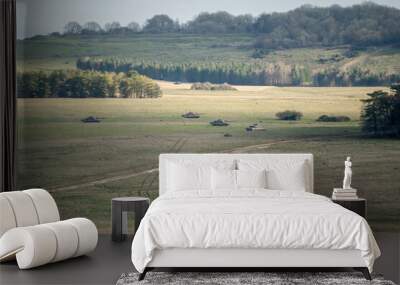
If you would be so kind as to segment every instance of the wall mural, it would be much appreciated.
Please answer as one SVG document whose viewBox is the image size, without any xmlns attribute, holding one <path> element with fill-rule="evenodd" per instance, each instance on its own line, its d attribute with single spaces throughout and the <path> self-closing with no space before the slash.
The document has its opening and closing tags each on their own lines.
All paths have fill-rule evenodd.
<svg viewBox="0 0 400 285">
<path fill-rule="evenodd" d="M 179 21 L 167 14 L 150 14 L 144 22 L 120 22 L 116 14 L 113 22 L 102 24 L 103 20 L 82 22 L 71 20 L 63 23 L 64 30 L 29 35 L 18 39 L 18 116 L 19 134 L 18 157 L 18 187 L 22 189 L 34 187 L 46 188 L 54 195 L 64 218 L 85 216 L 95 221 L 101 232 L 110 231 L 110 198 L 121 196 L 146 196 L 154 199 L 158 194 L 158 154 L 168 152 L 254 152 L 309 152 L 315 155 L 315 192 L 330 196 L 334 187 L 341 187 L 343 180 L 343 161 L 351 155 L 353 172 L 352 186 L 358 189 L 358 195 L 368 199 L 368 220 L 374 229 L 399 231 L 400 201 L 400 88 L 397 84 L 400 80 L 400 9 L 367 3 L 348 7 L 333 6 L 324 8 L 311 6 L 291 7 L 288 12 L 251 15 L 245 13 L 233 15 L 227 12 L 198 12 L 191 20 Z M 18 18 L 22 26 L 29 13 Z"/>
</svg>

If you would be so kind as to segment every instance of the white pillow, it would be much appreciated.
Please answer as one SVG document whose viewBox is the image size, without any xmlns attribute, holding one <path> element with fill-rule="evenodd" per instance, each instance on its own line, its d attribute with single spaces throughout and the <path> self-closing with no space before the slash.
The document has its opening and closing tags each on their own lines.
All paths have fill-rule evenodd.
<svg viewBox="0 0 400 285">
<path fill-rule="evenodd" d="M 168 191 L 181 191 L 200 190 L 204 190 L 211 189 L 211 182 L 210 175 L 211 167 L 204 166 L 186 165 L 169 162 L 167 167 L 168 167 L 167 187 Z"/>
<path fill-rule="evenodd" d="M 254 169 L 256 170 L 240 170 L 240 169 L 236 171 L 237 177 L 237 186 L 239 189 L 242 188 L 267 188 L 267 173 L 266 169 L 260 170 Z"/>
<path fill-rule="evenodd" d="M 232 191 L 236 189 L 236 170 L 226 169 L 221 169 L 213 168 L 211 169 L 211 173 L 212 189 L 215 191 L 222 191 L 220 190 Z"/>
<path fill-rule="evenodd" d="M 203 190 L 212 191 L 211 178 L 211 168 L 222 169 L 236 169 L 236 160 L 215 159 L 207 160 L 209 159 L 199 160 L 187 158 L 188 159 L 169 159 L 166 163 L 166 171 L 167 175 L 166 180 L 166 187 L 167 191 Z"/>
<path fill-rule="evenodd" d="M 305 192 L 307 187 L 306 170 L 306 165 L 305 161 L 299 161 L 276 159 L 269 159 L 267 160 L 262 159 L 258 160 L 238 160 L 238 170 L 250 170 L 252 171 L 257 170 L 259 171 L 265 169 L 267 170 L 267 188 L 273 190 L 301 191 Z"/>
</svg>

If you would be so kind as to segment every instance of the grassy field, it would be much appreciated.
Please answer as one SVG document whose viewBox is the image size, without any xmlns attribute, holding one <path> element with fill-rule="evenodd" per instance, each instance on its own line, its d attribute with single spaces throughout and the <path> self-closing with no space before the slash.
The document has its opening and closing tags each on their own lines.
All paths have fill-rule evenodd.
<svg viewBox="0 0 400 285">
<path fill-rule="evenodd" d="M 359 189 L 360 195 L 368 199 L 368 217 L 374 230 L 400 230 L 400 180 L 396 178 L 400 167 L 400 141 L 386 139 L 378 140 L 361 138 L 359 131 L 360 99 L 365 98 L 365 94 L 379 88 L 287 88 L 252 86 L 237 86 L 238 91 L 191 91 L 188 84 L 177 85 L 166 82 L 159 82 L 165 95 L 159 99 L 18 99 L 19 140 L 19 188 L 42 187 L 49 189 L 57 200 L 63 217 L 86 216 L 94 220 L 102 232 L 110 231 L 110 197 L 129 195 L 143 195 L 155 199 L 158 189 L 158 173 L 139 173 L 157 168 L 158 154 L 164 152 L 312 152 L 315 156 L 315 189 L 318 194 L 330 195 L 332 188 L 341 184 L 344 158 L 350 154 L 354 161 L 354 187 Z M 276 121 L 274 114 L 286 109 L 295 109 L 304 113 L 304 120 L 297 122 Z M 343 123 L 321 123 L 314 120 L 322 114 L 351 116 L 352 121 Z M 253 123 L 258 123 L 266 128 L 265 132 L 245 133 L 245 127 Z M 104 119 L 98 124 L 85 124 L 79 121 L 90 114 Z M 219 118 L 229 121 L 229 127 L 212 127 L 208 121 Z M 196 120 L 182 119 L 181 114 L 189 111 L 201 113 L 201 118 Z M 233 137 L 223 137 L 227 132 Z"/>
<path fill-rule="evenodd" d="M 159 99 L 18 99 L 19 142 L 18 149 L 18 188 L 41 187 L 49 189 L 57 199 L 63 218 L 85 216 L 94 220 L 102 232 L 110 231 L 110 199 L 115 196 L 142 195 L 154 199 L 158 194 L 158 172 L 145 172 L 157 168 L 158 154 L 165 152 L 312 152 L 315 156 L 315 191 L 329 196 L 333 187 L 340 186 L 343 173 L 343 161 L 348 154 L 354 158 L 354 185 L 368 201 L 368 218 L 373 228 L 381 230 L 400 230 L 400 180 L 397 176 L 400 166 L 400 141 L 386 139 L 378 140 L 361 138 L 359 120 L 362 103 L 365 94 L 385 87 L 355 88 L 287 88 L 259 86 L 235 86 L 239 91 L 192 91 L 189 84 L 176 84 L 158 81 L 165 95 Z M 17 42 L 17 56 L 18 70 L 41 70 L 74 69 L 77 58 L 87 56 L 114 56 L 132 58 L 138 61 L 153 61 L 175 63 L 198 62 L 280 62 L 303 65 L 315 70 L 336 66 L 343 70 L 354 67 L 365 67 L 375 71 L 400 72 L 400 49 L 392 47 L 371 48 L 358 52 L 354 58 L 346 56 L 349 47 L 341 47 L 277 50 L 257 59 L 252 58 L 254 35 L 209 35 L 139 34 L 132 36 L 88 36 L 42 37 Z M 304 118 L 299 122 L 277 121 L 274 113 L 293 108 L 304 113 Z M 343 123 L 323 123 L 314 121 L 322 114 L 350 116 L 352 121 Z M 247 133 L 244 128 L 253 123 L 258 123 L 267 129 L 263 132 Z M 80 120 L 90 115 L 103 118 L 100 124 L 84 124 Z M 229 127 L 212 127 L 208 122 L 219 118 L 229 121 Z M 183 119 L 180 115 L 190 111 L 201 113 L 201 118 L 195 120 Z M 225 137 L 226 132 L 233 136 Z"/>
<path fill-rule="evenodd" d="M 249 63 L 261 61 L 266 62 L 280 62 L 301 65 L 308 67 L 315 71 L 321 69 L 329 67 L 338 67 L 343 70 L 352 67 L 368 68 L 373 71 L 400 72 L 400 49 L 393 47 L 375 47 L 360 51 L 353 57 L 346 56 L 349 47 L 306 48 L 272 51 L 259 60 L 251 57 L 255 50 L 252 46 L 255 40 L 255 36 L 250 34 L 216 35 L 155 34 L 138 34 L 130 36 L 81 36 L 47 37 L 17 41 L 17 58 L 19 70 L 39 70 L 68 69 L 75 68 L 76 61 L 79 57 L 90 56 L 99 56 L 103 57 L 116 56 L 120 58 L 126 57 L 138 62 L 184 63 L 193 62 L 244 62 Z"/>
</svg>

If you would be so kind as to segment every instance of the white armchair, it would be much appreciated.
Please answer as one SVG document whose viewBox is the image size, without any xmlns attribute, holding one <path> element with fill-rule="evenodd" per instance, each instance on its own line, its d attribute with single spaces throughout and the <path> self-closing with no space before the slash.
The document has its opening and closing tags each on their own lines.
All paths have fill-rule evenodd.
<svg viewBox="0 0 400 285">
<path fill-rule="evenodd" d="M 0 193 L 0 262 L 16 258 L 18 265 L 20 269 L 26 269 L 83 255 L 95 249 L 98 239 L 98 234 L 96 226 L 90 220 L 83 218 L 77 218 L 61 221 L 56 203 L 52 197 L 46 190 L 40 189 L 29 189 L 31 190 L 8 192 Z"/>
</svg>

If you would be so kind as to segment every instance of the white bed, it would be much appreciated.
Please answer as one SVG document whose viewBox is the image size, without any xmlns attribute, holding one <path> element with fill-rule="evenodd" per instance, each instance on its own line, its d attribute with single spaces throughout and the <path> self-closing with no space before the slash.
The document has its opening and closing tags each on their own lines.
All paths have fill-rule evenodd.
<svg viewBox="0 0 400 285">
<path fill-rule="evenodd" d="M 142 273 L 139 279 L 143 279 L 147 270 L 157 267 L 292 267 L 354 267 L 362 270 L 366 278 L 370 278 L 374 260 L 381 254 L 368 224 L 362 217 L 335 204 L 325 197 L 313 194 L 313 156 L 309 154 L 161 154 L 159 164 L 159 182 L 160 196 L 152 204 L 141 223 L 132 243 L 132 261 L 137 270 Z M 257 168 L 267 169 L 266 175 L 269 185 L 263 188 L 230 188 L 228 182 L 226 187 L 216 190 L 215 181 L 211 187 L 200 185 L 195 189 L 185 189 L 185 184 L 197 179 L 203 184 L 209 179 L 201 172 L 204 167 L 212 166 L 215 180 L 222 165 L 223 173 L 237 173 L 235 182 L 239 182 L 239 171 L 243 174 L 255 172 Z M 185 169 L 194 168 L 199 166 L 200 174 L 193 177 Z M 177 164 L 184 167 L 175 169 Z"/>
</svg>

